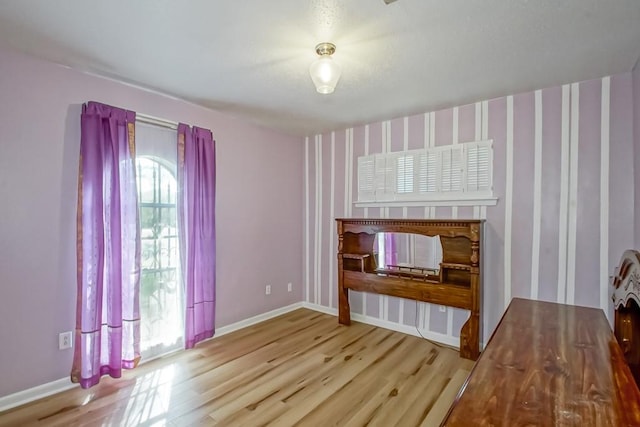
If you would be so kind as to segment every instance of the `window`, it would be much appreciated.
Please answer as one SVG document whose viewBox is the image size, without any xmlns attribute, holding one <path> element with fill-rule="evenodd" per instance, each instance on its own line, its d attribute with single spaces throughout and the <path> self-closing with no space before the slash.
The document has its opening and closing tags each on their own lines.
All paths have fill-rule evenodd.
<svg viewBox="0 0 640 427">
<path fill-rule="evenodd" d="M 492 142 L 490 140 L 416 150 L 364 156 L 358 158 L 358 204 L 392 203 L 396 202 L 423 204 L 431 202 L 448 202 L 452 205 L 456 205 L 455 201 L 470 202 L 466 204 L 495 204 L 492 183 L 492 161 L 493 157 Z"/>
<path fill-rule="evenodd" d="M 184 312 L 182 290 L 179 279 L 180 264 L 177 216 L 176 145 L 177 134 L 174 130 L 136 123 L 137 154 L 136 158 L 141 244 L 141 268 L 140 291 L 141 329 L 141 351 L 144 358 L 148 359 L 182 347 L 184 331 Z"/>
</svg>

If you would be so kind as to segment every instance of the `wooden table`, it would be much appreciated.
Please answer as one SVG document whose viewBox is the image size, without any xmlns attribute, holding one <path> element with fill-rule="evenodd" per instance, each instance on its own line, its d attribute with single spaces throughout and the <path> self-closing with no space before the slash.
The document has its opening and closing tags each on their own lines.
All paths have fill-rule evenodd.
<svg viewBox="0 0 640 427">
<path fill-rule="evenodd" d="M 640 426 L 640 393 L 602 310 L 514 298 L 453 404 L 441 426 Z"/>
</svg>

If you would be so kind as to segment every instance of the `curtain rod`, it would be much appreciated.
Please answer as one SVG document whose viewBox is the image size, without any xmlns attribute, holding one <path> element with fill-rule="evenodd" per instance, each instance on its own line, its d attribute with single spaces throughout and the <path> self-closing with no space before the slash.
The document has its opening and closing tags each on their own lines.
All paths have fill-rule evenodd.
<svg viewBox="0 0 640 427">
<path fill-rule="evenodd" d="M 177 129 L 179 123 L 171 121 L 165 119 L 159 118 L 144 114 L 136 113 L 136 121 L 143 123 L 154 125 L 171 129 Z"/>
</svg>

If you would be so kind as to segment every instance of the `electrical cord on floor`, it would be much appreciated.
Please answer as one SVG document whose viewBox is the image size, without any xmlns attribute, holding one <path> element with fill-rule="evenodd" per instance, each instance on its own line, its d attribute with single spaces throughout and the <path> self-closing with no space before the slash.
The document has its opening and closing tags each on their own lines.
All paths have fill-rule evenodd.
<svg viewBox="0 0 640 427">
<path fill-rule="evenodd" d="M 446 347 L 434 341 L 427 338 L 421 333 L 419 328 L 418 325 L 418 301 L 414 299 L 415 303 L 415 308 L 414 325 L 418 334 L 425 340 L 428 341 L 435 346 L 439 348 L 443 348 Z"/>
</svg>

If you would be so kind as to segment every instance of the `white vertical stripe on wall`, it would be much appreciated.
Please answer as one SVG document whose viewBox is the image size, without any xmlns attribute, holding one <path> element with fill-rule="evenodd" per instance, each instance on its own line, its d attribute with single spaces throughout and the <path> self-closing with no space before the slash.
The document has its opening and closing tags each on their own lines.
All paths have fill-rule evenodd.
<svg viewBox="0 0 640 427">
<path fill-rule="evenodd" d="M 475 108 L 474 139 L 477 141 L 481 140 L 482 136 L 482 105 L 479 101 L 475 103 Z"/>
<path fill-rule="evenodd" d="M 457 145 L 459 141 L 459 107 L 453 107 L 453 118 L 452 123 L 453 121 L 452 127 L 453 125 L 452 134 L 452 145 Z M 452 210 L 452 219 L 458 219 L 458 207 L 453 205 Z M 452 312 L 453 311 L 449 310 L 449 318 L 453 319 L 452 318 Z M 451 331 L 446 332 L 451 336 Z"/>
<path fill-rule="evenodd" d="M 430 114 L 425 112 L 424 117 L 424 132 L 423 137 L 424 147 L 425 149 L 430 147 L 430 142 L 429 144 L 430 136 L 430 119 L 429 121 Z M 428 206 L 425 206 L 424 211 L 424 217 L 425 219 L 429 218 L 429 211 L 430 211 Z"/>
<path fill-rule="evenodd" d="M 424 144 L 424 148 L 429 148 L 430 146 L 430 113 L 425 113 L 424 116 L 424 133 L 423 137 Z"/>
<path fill-rule="evenodd" d="M 317 134 L 315 138 L 316 170 L 316 213 L 315 218 L 316 234 L 315 239 L 316 243 L 315 252 L 315 269 L 314 292 L 314 304 L 320 304 L 320 295 L 321 267 L 322 241 L 321 236 L 322 222 L 321 218 L 322 212 L 321 206 L 322 202 L 322 148 L 322 136 Z"/>
<path fill-rule="evenodd" d="M 385 295 L 383 296 L 382 297 L 383 304 L 382 319 L 384 320 L 388 320 L 389 304 L 389 297 Z M 384 218 L 389 218 L 389 207 L 385 207 L 384 210 Z"/>
<path fill-rule="evenodd" d="M 353 160 L 354 151 L 353 144 L 353 128 L 349 128 L 348 133 L 349 154 L 348 159 L 348 195 L 348 217 L 352 217 L 353 203 Z"/>
<path fill-rule="evenodd" d="M 344 183 L 345 187 L 344 196 L 344 204 L 343 217 L 349 217 L 349 188 L 348 190 L 349 184 L 349 168 L 350 164 L 349 157 L 349 129 L 345 129 L 345 160 Z"/>
<path fill-rule="evenodd" d="M 452 145 L 457 145 L 459 142 L 459 107 L 453 107 L 452 128 Z M 453 307 L 447 307 L 447 324 L 446 335 L 451 336 L 453 332 Z M 458 219 L 458 206 L 453 206 L 451 212 L 451 219 Z"/>
<path fill-rule="evenodd" d="M 309 216 L 310 212 L 309 203 L 309 195 L 310 191 L 309 186 L 309 137 L 305 137 L 305 162 L 304 166 L 305 172 L 304 176 L 305 196 L 305 228 L 304 232 L 305 240 L 304 244 L 305 260 L 305 300 L 310 302 L 310 231 Z"/>
<path fill-rule="evenodd" d="M 573 83 L 571 86 L 571 121 L 570 125 L 569 174 L 569 194 L 568 217 L 567 268 L 567 281 L 566 304 L 574 305 L 575 298 L 576 255 L 577 225 L 577 203 L 578 181 L 578 158 L 579 136 L 579 83 Z"/>
<path fill-rule="evenodd" d="M 364 151 L 364 156 L 369 155 L 369 124 L 365 125 L 365 130 Z M 369 214 L 369 208 L 364 206 L 363 210 L 363 214 L 364 218 L 368 218 Z M 363 298 L 363 315 L 366 311 L 366 298 Z"/>
<path fill-rule="evenodd" d="M 568 200 L 569 184 L 569 164 L 570 104 L 571 98 L 570 89 L 570 85 L 563 85 L 562 90 L 561 137 L 561 163 L 560 200 L 559 237 L 558 281 L 557 303 L 566 303 L 567 243 Z"/>
<path fill-rule="evenodd" d="M 409 149 L 409 118 L 404 116 L 403 123 L 403 150 L 406 151 Z M 400 324 L 404 324 L 404 317 L 405 299 L 401 298 L 399 301 L 398 318 Z M 408 207 L 403 207 L 402 213 L 402 217 L 406 219 L 408 216 Z M 413 255 L 413 250 L 409 250 L 408 253 Z M 413 265 L 413 260 L 411 262 Z M 406 241 L 409 242 L 409 240 Z"/>
<path fill-rule="evenodd" d="M 391 122 L 390 120 L 386 122 L 385 136 L 383 134 L 383 140 L 386 146 L 386 151 L 387 153 L 391 152 Z M 389 302 L 389 297 L 385 295 L 381 296 L 382 310 L 380 311 L 383 320 L 388 320 Z M 384 218 L 389 218 L 389 207 L 385 207 L 383 215 Z"/>
<path fill-rule="evenodd" d="M 480 102 L 476 102 L 475 105 L 474 130 L 474 140 L 478 142 L 481 138 L 482 132 L 482 106 Z M 479 219 L 480 217 L 481 208 L 478 206 L 473 206 L 473 219 Z"/>
<path fill-rule="evenodd" d="M 369 153 L 369 143 L 370 145 L 369 136 L 369 126 L 368 123 L 365 127 L 364 153 L 366 155 L 370 154 Z M 367 294 L 363 295 L 362 304 L 362 314 L 366 316 L 367 306 L 367 299 L 366 295 Z M 368 218 L 369 216 L 369 211 L 367 207 L 366 206 L 363 210 L 364 215 L 363 213 L 364 218 Z"/>
<path fill-rule="evenodd" d="M 482 118 L 481 133 L 481 140 L 489 140 L 488 134 L 489 112 L 488 105 L 488 101 L 484 101 L 480 104 L 482 105 L 481 120 Z M 480 218 L 485 219 L 487 218 L 487 206 L 481 206 L 480 211 Z"/>
<path fill-rule="evenodd" d="M 399 298 L 398 319 L 398 324 L 404 325 L 404 318 L 405 298 Z M 413 258 L 414 249 L 412 245 L 410 244 L 412 240 L 407 239 L 407 246 L 408 250 L 407 251 L 410 255 L 410 257 Z M 408 216 L 408 208 L 403 206 L 402 216 L 405 220 Z M 414 260 L 411 259 L 409 263 L 414 264 Z"/>
<path fill-rule="evenodd" d="M 430 125 L 429 132 L 429 141 L 430 147 L 434 147 L 435 145 L 435 135 L 436 125 L 435 116 L 435 112 L 430 112 L 429 115 L 429 121 Z M 430 209 L 430 218 L 435 218 L 435 214 L 436 210 L 435 206 L 432 206 L 428 209 Z M 429 311 L 427 311 L 427 316 L 429 316 Z"/>
<path fill-rule="evenodd" d="M 432 146 L 434 138 L 433 127 L 433 119 L 434 113 L 424 113 L 424 148 L 429 148 Z M 416 308 L 419 309 L 417 314 L 419 319 L 418 323 L 423 330 L 428 330 L 429 326 L 430 310 L 430 304 L 423 302 L 416 302 Z M 431 218 L 431 207 L 424 207 L 424 218 L 427 219 Z"/>
<path fill-rule="evenodd" d="M 600 197 L 600 306 L 605 313 L 608 319 L 610 318 L 608 293 L 609 285 L 609 218 L 609 154 L 610 110 L 610 77 L 606 77 L 602 79 L 601 124 L 601 156 Z"/>
<path fill-rule="evenodd" d="M 534 172 L 533 217 L 532 248 L 531 287 L 530 298 L 538 300 L 539 291 L 539 261 L 540 257 L 541 221 L 542 177 L 542 99 L 542 90 L 535 90 L 534 123 Z"/>
<path fill-rule="evenodd" d="M 488 101 L 482 101 L 482 140 L 486 140 L 489 139 L 488 136 L 488 116 L 489 118 L 488 110 L 489 112 L 488 105 Z"/>
<path fill-rule="evenodd" d="M 387 127 L 387 152 L 391 152 L 392 139 L 391 136 L 391 122 L 389 119 Z M 389 303 L 389 296 L 384 296 L 384 312 L 383 319 L 388 321 Z M 390 210 L 387 206 L 385 209 L 385 218 L 390 218 Z"/>
<path fill-rule="evenodd" d="M 317 282 L 318 260 L 317 256 L 318 240 L 318 165 L 318 135 L 314 135 L 314 160 L 315 164 L 314 171 L 315 175 L 314 184 L 315 185 L 314 192 L 314 244 L 313 253 L 314 251 L 313 260 L 313 290 L 312 299 L 313 303 L 317 303 Z"/>
<path fill-rule="evenodd" d="M 408 150 L 409 140 L 408 130 L 409 128 L 409 119 L 408 117 L 404 117 L 403 122 L 403 150 L 406 151 Z"/>
<path fill-rule="evenodd" d="M 338 287 L 335 281 L 334 265 L 337 261 L 335 253 L 335 241 L 337 237 L 334 218 L 335 218 L 335 132 L 331 131 L 331 165 L 330 188 L 330 206 L 329 225 L 328 230 L 330 230 L 329 234 L 329 254 L 328 258 L 329 262 L 329 279 L 328 300 L 328 304 L 331 309 L 333 306 L 333 289 Z"/>
<path fill-rule="evenodd" d="M 430 123 L 429 132 L 429 147 L 435 147 L 435 141 L 436 125 L 435 112 L 429 112 L 429 125 Z M 425 330 L 430 331 L 430 321 L 431 303 L 425 303 L 425 307 L 423 311 L 424 319 L 424 325 Z M 429 208 L 429 214 L 428 218 L 434 219 L 436 215 L 436 209 L 434 205 Z"/>
<path fill-rule="evenodd" d="M 348 201 L 348 217 L 353 217 L 353 204 L 354 200 L 353 195 L 353 186 L 354 164 L 354 147 L 353 128 L 349 128 L 347 132 L 347 140 L 349 148 L 348 163 L 349 167 L 348 182 L 348 192 L 349 196 Z M 363 300 L 367 297 L 363 293 L 361 296 Z"/>
<path fill-rule="evenodd" d="M 509 305 L 511 298 L 511 267 L 512 245 L 511 239 L 512 227 L 513 180 L 513 143 L 514 133 L 513 129 L 514 121 L 514 111 L 513 96 L 507 96 L 507 106 L 506 141 L 506 173 L 505 206 L 505 221 L 504 244 L 504 304 L 505 309 Z"/>
<path fill-rule="evenodd" d="M 345 187 L 344 190 L 344 200 L 343 217 L 347 218 L 351 216 L 350 213 L 351 204 L 350 195 L 350 179 L 351 163 L 350 154 L 349 133 L 350 135 L 349 129 L 345 129 L 345 159 L 344 182 Z"/>
<path fill-rule="evenodd" d="M 381 140 L 382 138 L 381 150 L 383 154 L 388 152 L 387 145 L 387 121 L 381 121 Z M 383 318 L 384 304 L 383 295 L 378 295 L 378 314 L 379 318 Z M 385 211 L 384 207 L 380 207 L 380 218 L 384 218 Z"/>
<path fill-rule="evenodd" d="M 384 154 L 388 152 L 387 148 L 386 139 L 386 132 L 387 122 L 382 120 L 381 125 L 381 153 Z M 379 217 L 382 218 L 384 217 L 384 208 L 380 206 L 379 211 Z M 382 300 L 380 295 L 379 299 L 380 303 L 380 309 L 379 313 L 382 313 Z"/>
</svg>

